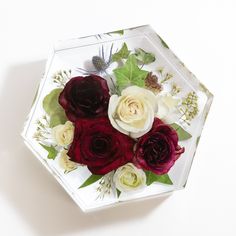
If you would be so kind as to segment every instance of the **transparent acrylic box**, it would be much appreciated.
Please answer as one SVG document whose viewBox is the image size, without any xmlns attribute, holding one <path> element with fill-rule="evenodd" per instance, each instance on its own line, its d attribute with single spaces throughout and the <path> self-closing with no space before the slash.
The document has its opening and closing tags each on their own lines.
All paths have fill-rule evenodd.
<svg viewBox="0 0 236 236">
<path fill-rule="evenodd" d="M 72 198 L 79 206 L 85 212 L 109 206 L 123 202 L 136 199 L 142 199 L 155 196 L 161 196 L 167 193 L 184 188 L 186 183 L 201 133 L 204 124 L 212 102 L 213 96 L 209 91 L 184 65 L 173 53 L 159 35 L 149 26 L 142 26 L 134 28 L 69 40 L 58 42 L 54 47 L 50 54 L 46 65 L 45 74 L 40 83 L 38 91 L 36 95 L 34 103 L 29 114 L 22 133 L 26 145 L 57 180 Z M 103 198 L 97 198 L 96 191 L 98 185 L 98 181 L 85 188 L 77 188 L 90 176 L 90 171 L 84 165 L 69 173 L 65 174 L 58 162 L 58 156 L 55 160 L 47 159 L 47 153 L 38 142 L 34 139 L 34 135 L 37 128 L 37 120 L 45 114 L 44 110 L 42 106 L 42 102 L 44 98 L 52 89 L 56 88 L 55 84 L 52 79 L 55 73 L 60 70 L 71 70 L 72 76 L 77 76 L 82 74 L 76 68 L 84 68 L 88 70 L 92 70 L 91 58 L 101 52 L 101 46 L 104 50 L 104 57 L 108 59 L 111 46 L 115 50 L 121 48 L 124 42 L 128 45 L 130 51 L 137 48 L 141 48 L 148 52 L 151 51 L 155 56 L 157 61 L 145 66 L 145 70 L 154 71 L 158 68 L 162 68 L 173 76 L 171 83 L 175 83 L 181 88 L 180 97 L 192 90 L 198 95 L 199 111 L 197 116 L 192 120 L 190 125 L 176 121 L 181 125 L 192 135 L 191 139 L 180 141 L 180 145 L 185 147 L 185 151 L 168 173 L 174 185 L 168 185 L 157 183 L 147 186 L 144 191 L 131 194 L 123 194 L 118 198 L 113 194 L 108 195 Z M 113 70 L 116 67 L 113 64 L 106 70 L 108 75 L 114 77 Z"/>
</svg>

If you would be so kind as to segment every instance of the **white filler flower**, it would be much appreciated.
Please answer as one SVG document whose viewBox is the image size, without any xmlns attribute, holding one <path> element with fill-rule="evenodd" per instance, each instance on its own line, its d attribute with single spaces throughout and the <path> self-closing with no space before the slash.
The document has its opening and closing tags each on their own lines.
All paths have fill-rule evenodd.
<svg viewBox="0 0 236 236">
<path fill-rule="evenodd" d="M 127 164 L 118 168 L 115 173 L 113 177 L 113 179 L 115 186 L 119 191 L 124 192 L 128 192 L 136 190 L 139 190 L 145 187 L 146 185 L 146 177 L 145 172 L 141 169 L 139 169 L 136 167 L 131 163 L 127 163 Z"/>
</svg>

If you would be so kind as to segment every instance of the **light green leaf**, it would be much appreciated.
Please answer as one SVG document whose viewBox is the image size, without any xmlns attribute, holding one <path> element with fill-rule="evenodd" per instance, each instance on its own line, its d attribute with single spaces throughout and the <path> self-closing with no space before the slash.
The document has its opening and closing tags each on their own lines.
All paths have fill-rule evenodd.
<svg viewBox="0 0 236 236">
<path fill-rule="evenodd" d="M 104 176 L 102 175 L 96 175 L 92 174 L 79 188 L 79 189 L 87 186 L 92 184 L 96 182 Z"/>
<path fill-rule="evenodd" d="M 122 59 L 127 59 L 130 53 L 130 51 L 129 51 L 126 43 L 125 42 L 122 46 L 122 48 L 117 52 L 112 55 L 112 61 L 120 61 Z"/>
<path fill-rule="evenodd" d="M 39 143 L 48 153 L 48 154 L 47 158 L 50 159 L 54 160 L 57 155 L 58 151 L 56 150 L 54 146 L 50 145 L 52 146 L 47 146 L 41 143 Z"/>
<path fill-rule="evenodd" d="M 45 97 L 43 101 L 43 107 L 45 111 L 48 115 L 51 115 L 52 111 L 53 112 L 60 107 L 60 103 L 59 105 L 58 100 L 60 94 L 62 90 L 61 88 L 58 88 L 53 90 L 46 96 Z"/>
<path fill-rule="evenodd" d="M 201 136 L 198 136 L 196 140 L 196 148 L 198 146 L 200 139 Z"/>
<path fill-rule="evenodd" d="M 168 175 L 168 174 L 161 175 L 157 175 L 154 173 L 150 171 L 145 171 L 146 177 L 146 182 L 147 186 L 148 186 L 155 182 L 158 182 L 170 185 L 174 185 L 173 184 L 169 176 Z"/>
<path fill-rule="evenodd" d="M 182 127 L 175 123 L 174 123 L 170 125 L 173 129 L 175 129 L 178 135 L 179 141 L 181 141 L 189 139 L 193 136 L 182 128 Z"/>
<path fill-rule="evenodd" d="M 44 98 L 43 103 L 43 107 L 45 111 L 50 117 L 50 126 L 51 128 L 55 126 L 60 124 L 64 124 L 67 120 L 64 109 L 61 106 L 58 101 L 59 97 L 60 94 L 62 90 L 61 88 L 58 88 L 53 90 Z"/>
<path fill-rule="evenodd" d="M 155 59 L 156 59 L 154 54 L 153 53 L 149 53 L 140 48 L 139 48 L 135 50 L 135 55 L 136 59 L 142 63 L 143 64 L 149 64 L 155 61 Z"/>
<path fill-rule="evenodd" d="M 169 47 L 163 39 L 158 35 L 159 39 L 160 39 L 161 43 L 165 48 L 169 49 Z"/>
<path fill-rule="evenodd" d="M 137 62 L 137 61 L 134 55 L 130 55 L 127 60 L 124 66 L 120 68 L 114 69 L 113 71 L 116 77 L 117 84 L 120 90 L 121 90 L 127 86 L 132 85 L 136 85 L 140 87 L 144 87 L 145 85 L 145 79 L 148 73 L 148 71 L 142 70 L 138 67 Z"/>
<path fill-rule="evenodd" d="M 66 124 L 64 123 L 68 120 L 65 114 L 64 110 L 60 109 L 59 109 L 55 111 L 51 114 L 50 119 L 50 125 L 49 123 L 50 128 L 52 128 L 60 124 Z"/>
<path fill-rule="evenodd" d="M 114 31 L 107 33 L 110 34 L 116 34 L 123 35 L 124 34 L 124 30 L 116 30 L 118 31 Z"/>
<path fill-rule="evenodd" d="M 121 193 L 122 192 L 118 189 L 116 189 L 118 199 L 119 197 Z"/>
</svg>

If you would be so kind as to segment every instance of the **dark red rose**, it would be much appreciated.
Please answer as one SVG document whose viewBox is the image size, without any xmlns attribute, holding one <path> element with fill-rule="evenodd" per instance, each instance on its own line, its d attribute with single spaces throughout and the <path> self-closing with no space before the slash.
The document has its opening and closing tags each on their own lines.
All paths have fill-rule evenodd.
<svg viewBox="0 0 236 236">
<path fill-rule="evenodd" d="M 74 121 L 79 118 L 99 117 L 103 116 L 107 114 L 108 105 L 110 96 L 109 93 L 109 89 L 106 80 L 96 75 L 91 75 L 84 77 L 80 76 L 72 78 L 65 86 L 59 97 L 59 103 L 64 109 L 69 120 Z"/>
<path fill-rule="evenodd" d="M 68 152 L 68 156 L 72 159 L 71 160 L 78 163 L 87 165 L 88 169 L 94 174 L 99 174 L 103 175 L 129 162 L 133 159 L 133 151 L 134 141 L 130 137 L 123 134 L 118 131 L 112 127 L 108 118 L 106 117 L 102 117 L 95 119 L 80 119 L 75 122 L 75 132 L 73 142 Z"/>
<path fill-rule="evenodd" d="M 139 167 L 145 170 L 149 170 L 158 175 L 166 174 L 169 170 L 184 151 L 184 148 L 181 148 L 178 144 L 178 136 L 176 132 L 173 128 L 168 125 L 163 123 L 159 118 L 155 118 L 152 129 L 138 140 L 137 146 L 134 159 L 134 163 Z"/>
</svg>

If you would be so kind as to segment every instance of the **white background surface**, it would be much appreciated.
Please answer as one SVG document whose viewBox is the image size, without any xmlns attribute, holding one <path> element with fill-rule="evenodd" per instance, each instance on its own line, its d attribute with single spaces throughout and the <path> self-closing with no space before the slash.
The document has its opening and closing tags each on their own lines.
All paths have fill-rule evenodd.
<svg viewBox="0 0 236 236">
<path fill-rule="evenodd" d="M 159 1 L 155 0 L 135 1 L 108 1 L 103 0 L 63 1 L 24 1 L 2 0 L 0 4 L 0 137 L 0 236 L 22 235 L 51 236 L 94 235 L 98 236 L 117 235 L 139 235 L 180 236 L 218 235 L 236 236 L 236 150 L 235 106 L 236 98 L 236 1 L 207 1 Z M 45 60 L 50 47 L 56 40 L 110 31 L 149 23 L 164 39 L 179 57 L 213 93 L 215 97 L 195 158 L 186 189 L 178 192 L 165 199 L 156 199 L 105 210 L 99 212 L 87 214 L 82 213 L 55 180 L 47 172 L 24 145 L 19 134 L 31 104 L 39 79 L 43 72 Z"/>
</svg>

